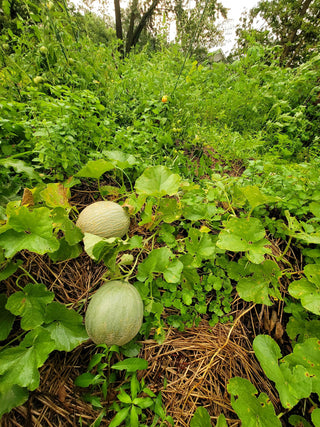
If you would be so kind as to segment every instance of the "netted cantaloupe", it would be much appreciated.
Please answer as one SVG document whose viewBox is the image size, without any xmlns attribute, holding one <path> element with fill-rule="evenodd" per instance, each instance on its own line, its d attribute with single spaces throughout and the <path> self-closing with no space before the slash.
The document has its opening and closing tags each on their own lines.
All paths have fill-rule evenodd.
<svg viewBox="0 0 320 427">
<path fill-rule="evenodd" d="M 128 231 L 130 223 L 130 219 L 128 214 L 122 206 L 114 202 L 108 201 L 98 201 L 87 206 L 80 214 L 76 223 L 83 233 L 90 233 L 104 238 L 119 237 L 123 237 Z"/>
<path fill-rule="evenodd" d="M 85 319 L 85 326 L 88 334 L 95 344 L 119 345 L 123 345 L 127 343 L 136 336 L 140 329 L 143 319 L 143 303 L 140 295 L 136 288 L 127 282 L 119 280 L 115 280 L 102 285 L 93 296 L 87 308 Z"/>
</svg>

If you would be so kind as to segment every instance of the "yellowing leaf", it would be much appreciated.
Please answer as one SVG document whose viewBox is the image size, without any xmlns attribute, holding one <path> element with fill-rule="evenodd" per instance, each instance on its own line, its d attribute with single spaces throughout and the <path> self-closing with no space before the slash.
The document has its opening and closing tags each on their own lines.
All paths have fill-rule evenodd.
<svg viewBox="0 0 320 427">
<path fill-rule="evenodd" d="M 47 206 L 54 208 L 56 207 L 71 208 L 71 206 L 69 203 L 70 193 L 70 189 L 65 187 L 60 183 L 50 183 L 41 193 L 42 198 L 46 202 Z"/>
</svg>

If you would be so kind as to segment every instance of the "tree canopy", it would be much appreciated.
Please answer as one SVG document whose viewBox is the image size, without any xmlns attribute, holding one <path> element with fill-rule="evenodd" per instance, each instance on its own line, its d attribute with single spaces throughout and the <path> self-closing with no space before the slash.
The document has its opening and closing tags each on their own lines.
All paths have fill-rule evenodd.
<svg viewBox="0 0 320 427">
<path fill-rule="evenodd" d="M 237 30 L 238 40 L 238 53 L 242 52 L 248 47 L 249 43 L 255 40 L 265 45 L 279 46 L 279 58 L 282 65 L 287 66 L 293 66 L 304 62 L 314 53 L 320 40 L 320 0 L 261 0 L 256 7 L 252 8 L 247 16 L 242 19 L 242 26 Z M 257 30 L 257 21 L 260 28 Z"/>
</svg>

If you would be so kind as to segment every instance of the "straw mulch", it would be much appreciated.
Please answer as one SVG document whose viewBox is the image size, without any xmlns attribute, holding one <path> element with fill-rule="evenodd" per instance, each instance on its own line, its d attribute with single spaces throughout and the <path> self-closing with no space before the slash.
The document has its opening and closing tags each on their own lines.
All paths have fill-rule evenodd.
<svg viewBox="0 0 320 427">
<path fill-rule="evenodd" d="M 168 415 L 172 415 L 176 427 L 183 426 L 188 427 L 193 414 L 198 406 L 205 406 L 214 422 L 221 412 L 226 416 L 229 427 L 235 427 L 241 425 L 231 406 L 227 386 L 229 379 L 235 376 L 247 378 L 255 385 L 259 392 L 266 392 L 277 408 L 278 402 L 276 391 L 263 373 L 254 356 L 246 328 L 242 322 L 241 313 L 237 316 L 239 320 L 232 324 L 220 324 L 210 327 L 206 321 L 202 321 L 199 326 L 180 331 L 169 328 L 165 342 L 159 345 L 153 340 L 143 341 L 140 356 L 149 361 L 149 368 L 139 374 L 144 377 L 147 386 L 157 393 L 161 390 L 163 403 Z M 41 370 L 41 378 L 40 387 L 30 394 L 28 402 L 3 417 L 1 426 L 6 427 L 16 426 L 21 427 L 37 426 L 41 427 L 74 426 L 90 426 L 99 415 L 100 411 L 93 409 L 91 405 L 83 400 L 83 392 L 88 391 L 75 386 L 74 381 L 77 376 L 85 372 L 91 358 L 97 351 L 95 346 L 88 341 L 69 353 L 53 352 Z M 103 404 L 106 409 L 116 397 L 115 389 L 121 382 L 121 377 L 118 383 L 109 389 L 107 400 Z M 108 425 L 114 414 L 108 411 L 101 425 Z M 151 425 L 153 417 L 151 413 L 147 425 Z"/>
<path fill-rule="evenodd" d="M 232 324 L 218 324 L 211 328 L 205 319 L 197 326 L 180 331 L 175 329 L 168 329 L 166 339 L 161 345 L 150 339 L 143 341 L 140 356 L 149 361 L 148 370 L 139 373 L 144 377 L 147 386 L 157 393 L 161 391 L 163 403 L 168 415 L 172 415 L 176 426 L 189 426 L 193 414 L 198 406 L 205 406 L 214 422 L 221 412 L 225 415 L 230 427 L 240 426 L 240 422 L 231 406 L 227 385 L 230 378 L 240 376 L 248 379 L 255 385 L 259 392 L 266 392 L 276 408 L 279 403 L 276 391 L 261 370 L 254 356 L 251 343 L 258 333 L 270 333 L 276 330 L 277 324 L 281 332 L 281 311 L 280 302 L 273 310 L 266 309 L 259 312 L 253 304 L 239 304 L 236 298 L 233 307 L 233 316 L 235 320 Z M 90 426 L 97 418 L 100 412 L 83 400 L 83 392 L 88 391 L 75 386 L 74 381 L 77 376 L 85 372 L 92 357 L 98 350 L 89 340 L 69 353 L 54 351 L 40 370 L 41 379 L 39 388 L 31 393 L 29 399 L 25 404 L 5 415 L 0 422 L 1 427 L 45 427 Z M 100 284 L 108 269 L 102 264 L 96 264 L 84 253 L 77 258 L 53 264 L 48 257 L 24 251 L 18 256 L 24 260 L 23 268 L 32 275 L 35 280 L 46 285 L 48 289 L 54 292 L 56 300 L 78 310 L 84 314 L 88 299 Z M 107 411 L 101 425 L 108 425 L 114 414 L 108 408 L 117 395 L 115 389 L 124 379 L 120 378 L 108 391 L 107 399 L 103 404 Z M 16 280 L 21 271 L 0 284 L 0 289 L 9 295 L 18 290 Z M 76 206 L 83 206 L 94 200 L 93 193 L 89 188 L 77 194 Z M 19 278 L 19 285 L 24 286 L 31 280 L 26 276 Z M 17 328 L 9 339 L 18 336 L 21 331 Z M 150 412 L 147 425 L 151 425 L 153 416 Z M 274 336 L 281 340 L 281 333 L 276 331 Z M 137 226 L 132 224 L 131 233 Z"/>
<path fill-rule="evenodd" d="M 166 387 L 162 387 L 162 394 L 167 412 L 175 419 L 175 426 L 189 426 L 192 417 L 197 407 L 202 406 L 206 408 L 214 421 L 222 413 L 226 416 L 229 427 L 239 426 L 240 422 L 234 413 L 230 403 L 230 397 L 227 391 L 227 385 L 231 377 L 239 376 L 249 379 L 259 391 L 267 392 L 273 404 L 277 405 L 278 401 L 277 395 L 272 385 L 266 378 L 253 354 L 252 347 L 245 328 L 241 321 L 241 316 L 249 310 L 244 310 L 232 325 L 219 323 L 212 327 L 205 320 L 197 327 L 189 328 L 182 332 L 170 328 L 164 344 L 159 345 L 148 341 L 145 345 L 141 355 L 149 361 L 149 368 L 145 376 L 147 383 L 167 383 Z"/>
</svg>

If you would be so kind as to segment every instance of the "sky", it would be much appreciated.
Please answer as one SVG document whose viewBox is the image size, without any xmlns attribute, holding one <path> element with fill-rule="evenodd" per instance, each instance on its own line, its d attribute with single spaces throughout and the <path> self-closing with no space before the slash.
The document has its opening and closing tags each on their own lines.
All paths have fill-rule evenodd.
<svg viewBox="0 0 320 427">
<path fill-rule="evenodd" d="M 225 42 L 221 48 L 225 53 L 229 53 L 234 43 L 235 39 L 235 28 L 239 22 L 242 12 L 248 11 L 252 8 L 258 4 L 258 0 L 220 0 L 224 7 L 229 8 L 228 15 L 228 22 L 225 26 L 229 29 L 225 35 Z"/>
<path fill-rule="evenodd" d="M 220 1 L 226 8 L 230 9 L 228 14 L 230 18 L 237 20 L 239 20 L 241 14 L 244 10 L 248 10 L 255 6 L 258 2 L 258 0 L 220 0 Z"/>
</svg>

